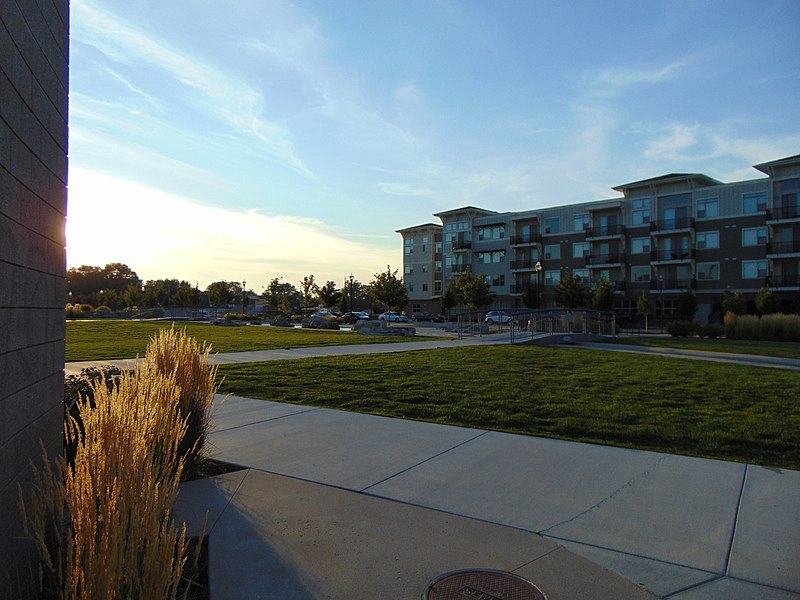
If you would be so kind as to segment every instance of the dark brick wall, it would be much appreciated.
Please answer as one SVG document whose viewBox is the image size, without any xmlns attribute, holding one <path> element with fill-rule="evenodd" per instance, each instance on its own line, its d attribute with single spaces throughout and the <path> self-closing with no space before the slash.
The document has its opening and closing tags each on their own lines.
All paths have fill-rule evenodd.
<svg viewBox="0 0 800 600">
<path fill-rule="evenodd" d="M 0 533 L 1 581 L 8 575 L 15 577 L 16 568 L 10 559 L 25 556 L 26 542 L 22 540 L 17 502 L 17 486 L 27 487 L 30 481 L 30 460 L 41 460 L 40 443 L 51 453 L 61 452 L 61 442 L 64 346 L 66 184 L 67 180 L 68 0 L 0 0 Z"/>
</svg>

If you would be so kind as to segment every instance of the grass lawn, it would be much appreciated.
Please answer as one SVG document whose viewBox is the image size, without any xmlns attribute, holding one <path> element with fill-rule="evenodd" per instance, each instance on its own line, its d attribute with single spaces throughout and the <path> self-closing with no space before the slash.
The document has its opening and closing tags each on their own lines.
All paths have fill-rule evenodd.
<svg viewBox="0 0 800 600">
<path fill-rule="evenodd" d="M 388 355 L 363 355 L 223 366 L 219 373 L 225 377 L 222 391 L 250 397 L 456 425 L 752 463 L 800 470 L 800 376 L 797 372 L 670 358 L 589 350 L 519 346 L 492 346 L 419 351 Z"/>
<path fill-rule="evenodd" d="M 200 342 L 209 342 L 214 352 L 231 352 L 336 345 L 401 342 L 420 338 L 370 336 L 357 335 L 345 331 L 315 330 L 246 326 L 213 326 L 207 323 L 189 322 L 175 322 L 176 327 L 183 328 Z M 161 329 L 171 327 L 172 321 L 88 321 L 69 321 L 66 325 L 66 362 L 76 361 L 97 360 L 143 356 L 150 339 Z"/>
<path fill-rule="evenodd" d="M 696 350 L 715 352 L 760 355 L 796 359 L 800 359 L 800 343 L 792 342 L 784 342 L 714 339 L 686 338 L 679 338 L 656 336 L 637 336 L 631 337 L 609 338 L 608 342 L 623 344 Z"/>
</svg>

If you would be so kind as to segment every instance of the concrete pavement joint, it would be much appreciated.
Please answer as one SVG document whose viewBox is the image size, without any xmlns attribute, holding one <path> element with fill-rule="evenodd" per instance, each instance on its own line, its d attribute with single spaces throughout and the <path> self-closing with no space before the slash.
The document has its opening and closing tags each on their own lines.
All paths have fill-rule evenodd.
<svg viewBox="0 0 800 600">
<path fill-rule="evenodd" d="M 798 594 L 796 590 L 786 588 L 770 584 L 734 576 L 720 575 L 711 579 L 693 584 L 686 587 L 663 596 L 663 600 L 676 597 L 684 592 L 699 588 L 704 587 L 720 580 L 725 580 L 736 581 L 764 588 L 793 595 L 794 596 Z"/>
<path fill-rule="evenodd" d="M 455 445 L 423 460 L 381 480 L 369 485 L 359 491 L 363 494 L 367 490 L 382 483 L 409 471 L 417 467 L 443 455 L 451 451 L 475 440 L 487 434 L 489 431 L 484 431 L 474 437 L 459 443 Z"/>
<path fill-rule="evenodd" d="M 572 517 L 543 529 L 538 532 L 543 535 L 547 532 L 555 528 L 572 522 L 602 506 L 616 497 L 623 491 L 630 488 L 639 480 L 646 477 L 656 469 L 669 455 L 663 455 L 658 457 L 651 466 L 635 476 L 595 504 L 591 506 Z"/>
<path fill-rule="evenodd" d="M 241 480 L 234 491 L 230 496 L 227 501 L 224 508 L 220 512 L 214 522 L 208 530 L 206 530 L 205 535 L 206 537 L 210 537 L 215 527 L 219 520 L 226 511 L 238 493 L 245 480 L 246 480 L 250 470 L 249 468 L 245 469 L 245 473 Z"/>
<path fill-rule="evenodd" d="M 679 594 L 708 585 L 717 581 L 724 579 L 726 577 L 723 575 L 716 575 L 715 577 L 686 586 L 663 596 L 664 600 L 674 597 Z"/>
<path fill-rule="evenodd" d="M 747 480 L 747 476 L 749 471 L 749 465 L 745 463 L 745 466 L 735 512 L 731 535 L 728 548 L 724 570 L 725 575 L 728 575 L 735 539 L 740 513 L 742 501 Z"/>
<path fill-rule="evenodd" d="M 213 434 L 225 432 L 243 428 L 253 425 L 260 424 L 271 421 L 277 420 L 321 410 L 321 407 L 312 407 L 305 410 L 263 419 L 258 421 L 253 421 L 239 425 L 229 427 L 222 429 L 214 429 L 209 433 Z"/>
</svg>

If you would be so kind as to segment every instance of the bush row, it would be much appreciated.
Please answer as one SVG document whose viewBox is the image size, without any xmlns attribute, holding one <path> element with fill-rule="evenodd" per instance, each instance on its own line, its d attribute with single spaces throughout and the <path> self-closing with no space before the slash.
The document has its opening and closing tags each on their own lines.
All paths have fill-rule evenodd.
<svg viewBox="0 0 800 600">
<path fill-rule="evenodd" d="M 665 329 L 668 334 L 674 337 L 691 337 L 698 336 L 702 338 L 709 338 L 713 339 L 722 337 L 725 332 L 724 327 L 714 324 L 702 325 L 694 321 L 679 320 L 670 322 L 666 325 Z"/>
<path fill-rule="evenodd" d="M 724 322 L 725 334 L 728 339 L 775 341 L 800 342 L 800 315 L 770 314 L 765 314 L 760 317 L 753 315 L 737 315 L 731 312 L 725 314 Z"/>
</svg>

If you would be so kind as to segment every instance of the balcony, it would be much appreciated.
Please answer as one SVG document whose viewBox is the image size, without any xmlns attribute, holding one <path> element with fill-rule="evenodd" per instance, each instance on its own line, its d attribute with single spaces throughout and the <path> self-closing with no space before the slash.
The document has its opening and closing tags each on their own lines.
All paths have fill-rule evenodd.
<svg viewBox="0 0 800 600">
<path fill-rule="evenodd" d="M 529 234 L 525 235 L 516 235 L 510 237 L 510 243 L 512 246 L 529 245 L 533 245 L 541 242 L 541 235 L 537 234 Z"/>
<path fill-rule="evenodd" d="M 626 255 L 623 253 L 610 253 L 612 254 L 591 255 L 585 256 L 585 263 L 587 267 L 593 267 L 613 265 L 620 265 L 624 263 L 626 259 Z"/>
<path fill-rule="evenodd" d="M 454 240 L 452 243 L 452 247 L 453 251 L 468 251 L 471 247 L 471 241 L 467 240 Z"/>
<path fill-rule="evenodd" d="M 470 270 L 470 265 L 466 264 L 455 264 L 450 266 L 450 268 L 453 273 L 464 273 Z"/>
<path fill-rule="evenodd" d="M 782 255 L 791 255 L 800 254 L 800 240 L 791 240 L 793 241 L 772 242 L 768 242 L 766 252 L 769 257 L 778 257 Z"/>
<path fill-rule="evenodd" d="M 608 238 L 623 237 L 625 233 L 625 226 L 621 224 L 592 227 L 586 227 L 584 231 L 587 240 L 591 239 Z"/>
<path fill-rule="evenodd" d="M 687 217 L 683 217 L 681 218 L 665 219 L 651 222 L 651 233 L 658 234 L 677 232 L 677 231 L 694 229 L 695 218 Z"/>
<path fill-rule="evenodd" d="M 695 249 L 660 250 L 651 250 L 650 255 L 650 262 L 669 263 L 689 262 L 695 259 Z"/>
<path fill-rule="evenodd" d="M 696 281 L 694 278 L 674 279 L 668 279 L 654 279 L 650 281 L 650 289 L 653 291 L 682 291 L 696 288 Z"/>
<path fill-rule="evenodd" d="M 773 288 L 789 288 L 800 289 L 800 274 L 770 274 L 766 279 L 766 286 Z"/>
<path fill-rule="evenodd" d="M 522 260 L 517 260 L 511 261 L 510 266 L 510 270 L 535 270 L 535 265 L 540 261 L 531 259 L 524 259 Z"/>
<path fill-rule="evenodd" d="M 768 222 L 770 221 L 774 222 L 778 221 L 795 220 L 800 221 L 800 205 L 788 205 L 790 206 L 775 207 L 774 209 L 766 211 L 766 218 Z"/>
</svg>

